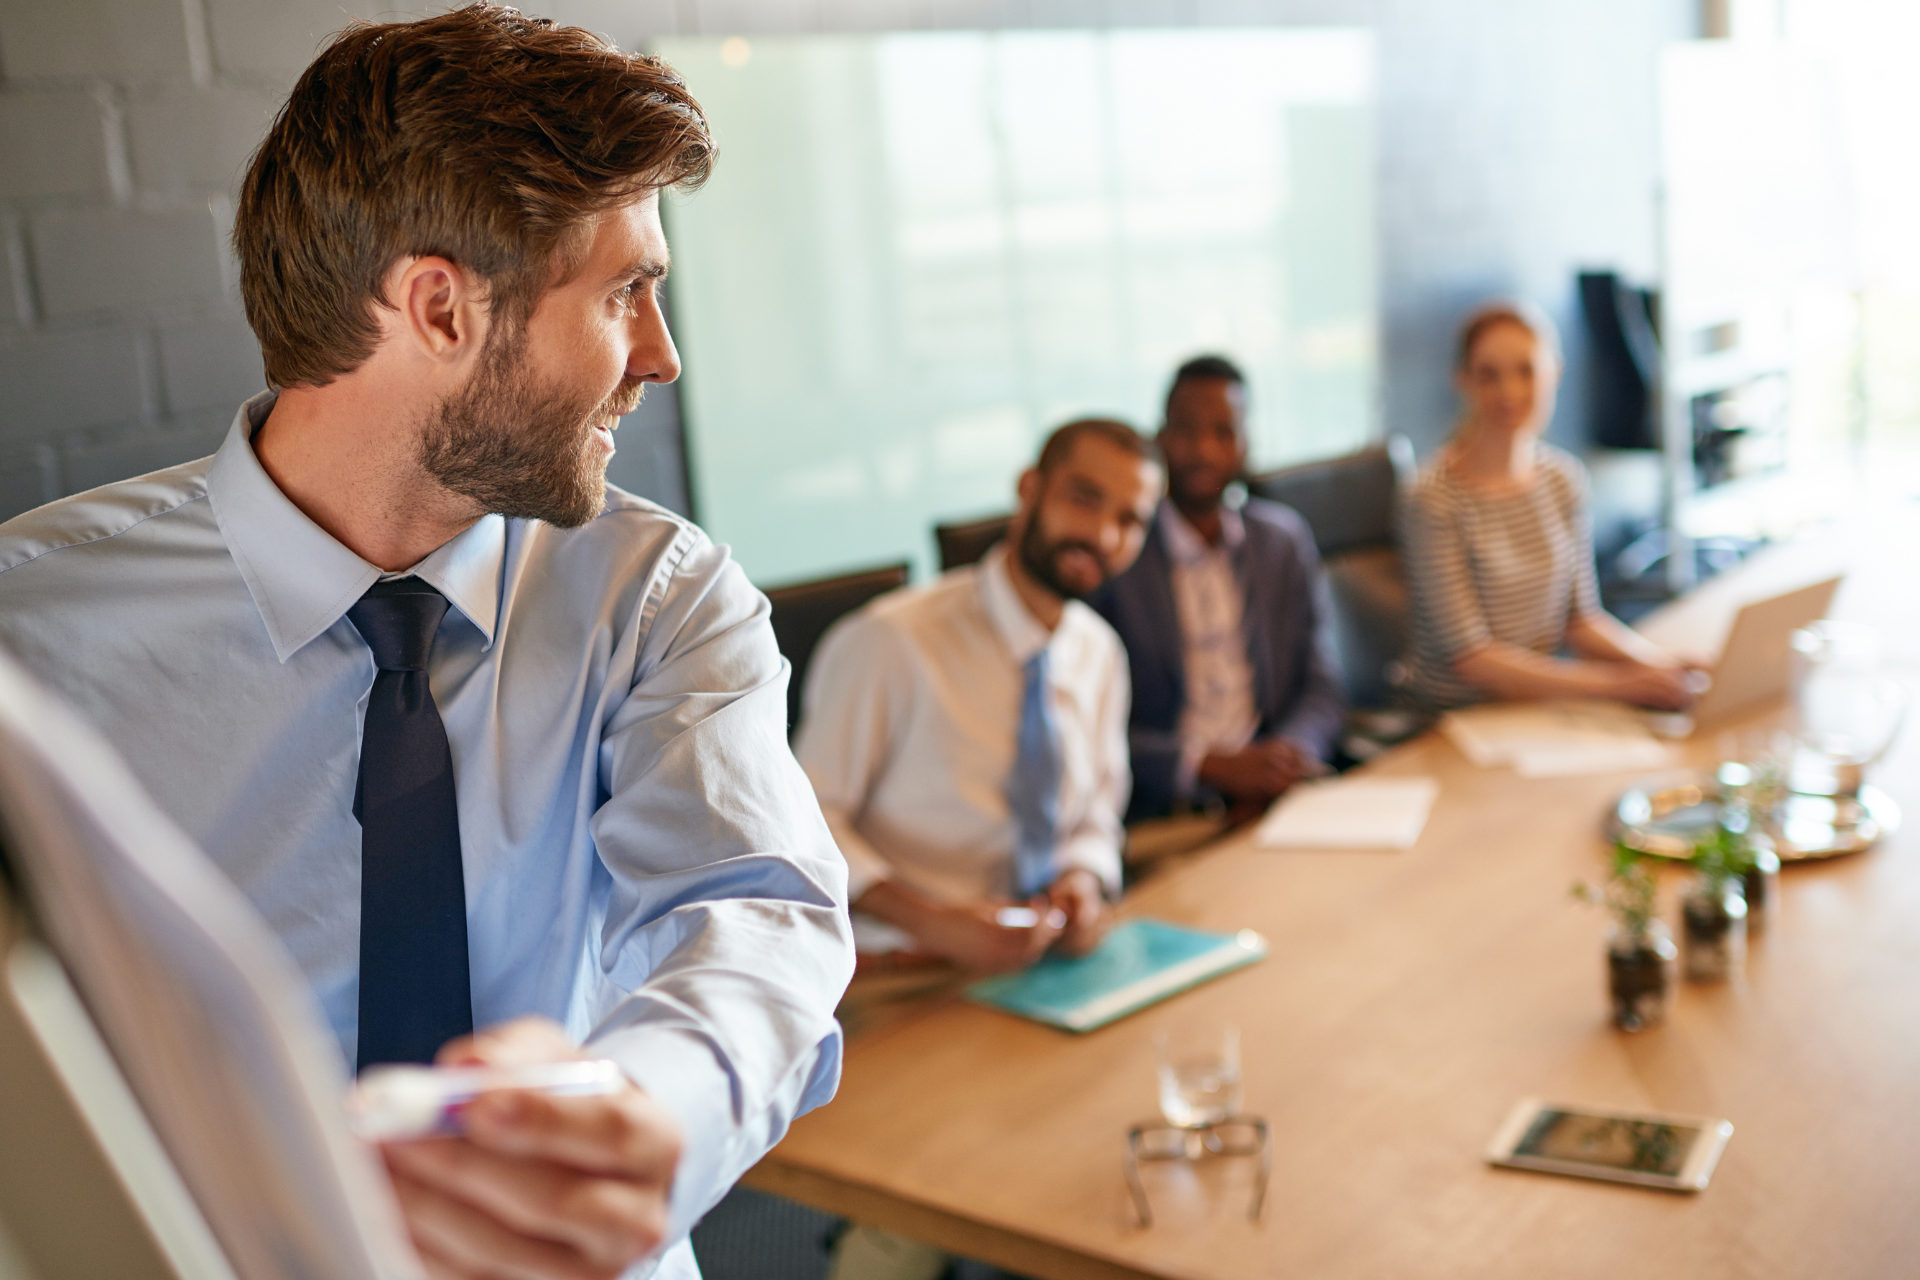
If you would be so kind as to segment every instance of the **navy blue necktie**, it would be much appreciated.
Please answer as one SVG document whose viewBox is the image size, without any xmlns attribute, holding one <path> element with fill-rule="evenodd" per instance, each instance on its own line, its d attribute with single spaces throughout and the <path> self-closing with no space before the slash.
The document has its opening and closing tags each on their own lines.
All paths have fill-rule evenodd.
<svg viewBox="0 0 1920 1280">
<path fill-rule="evenodd" d="M 1005 790 L 1017 829 L 1014 865 L 1014 888 L 1022 899 L 1046 892 L 1054 880 L 1054 850 L 1058 834 L 1059 794 L 1063 770 L 1058 726 L 1048 694 L 1048 651 L 1043 649 L 1024 664 L 1025 679 L 1014 769 Z"/>
<path fill-rule="evenodd" d="M 416 577 L 378 582 L 347 613 L 372 650 L 377 668 L 365 718 L 354 812 L 362 827 L 358 1067 L 395 1062 L 429 1062 L 445 1041 L 472 1031 L 465 895 L 453 770 L 447 735 L 431 693 L 427 668 L 438 627 L 449 606 L 444 596 Z"/>
</svg>

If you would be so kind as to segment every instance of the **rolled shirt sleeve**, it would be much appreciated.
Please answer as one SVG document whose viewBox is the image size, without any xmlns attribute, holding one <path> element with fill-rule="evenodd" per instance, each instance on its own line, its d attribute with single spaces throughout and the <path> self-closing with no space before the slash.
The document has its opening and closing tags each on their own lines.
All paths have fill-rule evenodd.
<svg viewBox="0 0 1920 1280">
<path fill-rule="evenodd" d="M 634 1081 L 664 1105 L 681 1125 L 685 1144 L 672 1191 L 669 1243 L 677 1241 L 785 1132 L 794 1117 L 830 1099 L 838 1081 L 842 1041 L 832 1012 L 851 975 L 853 951 L 846 901 L 846 871 L 809 785 L 784 741 L 786 665 L 775 648 L 767 602 L 719 547 L 698 536 L 637 622 L 644 630 L 633 683 L 601 738 L 600 773 L 606 797 L 591 824 L 604 875 L 594 894 L 601 918 L 593 961 L 598 968 L 591 1048 L 619 1062 Z"/>
</svg>

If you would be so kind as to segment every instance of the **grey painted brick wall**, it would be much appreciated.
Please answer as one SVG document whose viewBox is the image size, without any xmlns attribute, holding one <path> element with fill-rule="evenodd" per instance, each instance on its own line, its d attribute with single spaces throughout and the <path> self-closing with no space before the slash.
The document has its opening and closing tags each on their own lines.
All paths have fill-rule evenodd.
<svg viewBox="0 0 1920 1280">
<path fill-rule="evenodd" d="M 238 307 L 226 238 L 236 179 L 275 105 L 320 42 L 349 18 L 391 11 L 371 0 L 0 0 L 0 519 L 57 496 L 210 452 L 240 400 L 261 385 L 258 357 Z M 1443 435 L 1453 411 L 1447 366 L 1452 324 L 1466 307 L 1489 293 L 1522 293 L 1543 303 L 1568 327 L 1570 367 L 1559 434 L 1577 445 L 1581 364 L 1570 277 L 1581 265 L 1611 265 L 1646 279 L 1655 272 L 1655 56 L 1663 42 L 1697 34 L 1695 0 L 868 0 L 551 0 L 544 11 L 635 46 L 656 35 L 992 27 L 1313 24 L 1369 25 L 1378 36 L 1382 424 L 1428 446 Z M 614 477 L 630 487 L 682 504 L 672 395 L 656 395 L 624 427 Z"/>
</svg>

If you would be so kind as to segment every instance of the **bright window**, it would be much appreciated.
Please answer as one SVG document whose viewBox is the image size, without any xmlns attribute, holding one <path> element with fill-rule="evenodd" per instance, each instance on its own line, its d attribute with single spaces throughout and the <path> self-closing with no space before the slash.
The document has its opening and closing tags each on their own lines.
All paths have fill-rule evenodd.
<svg viewBox="0 0 1920 1280">
<path fill-rule="evenodd" d="M 665 40 L 658 46 L 707 108 L 722 154 L 709 186 L 668 206 L 676 329 L 685 362 L 683 401 L 698 517 L 763 584 L 905 559 L 923 576 L 934 566 L 931 524 L 1011 508 L 1014 481 L 1048 429 L 1077 414 L 1117 414 L 1151 431 L 1169 373 L 1188 356 L 1217 350 L 1250 374 L 1254 462 L 1262 467 L 1354 448 L 1371 435 L 1376 382 L 1371 41 L 1365 32 L 1343 30 L 909 33 L 883 36 Z"/>
</svg>

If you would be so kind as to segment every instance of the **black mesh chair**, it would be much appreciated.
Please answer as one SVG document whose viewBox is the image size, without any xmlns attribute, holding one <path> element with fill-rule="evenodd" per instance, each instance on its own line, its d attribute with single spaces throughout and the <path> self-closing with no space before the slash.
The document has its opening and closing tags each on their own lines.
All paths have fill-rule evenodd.
<svg viewBox="0 0 1920 1280">
<path fill-rule="evenodd" d="M 1351 704 L 1357 708 L 1383 708 L 1392 700 L 1387 668 L 1404 653 L 1409 639 L 1411 607 L 1395 535 L 1397 500 L 1400 488 L 1411 480 L 1415 468 L 1412 445 L 1398 434 L 1384 443 L 1345 455 L 1252 476 L 1248 488 L 1254 495 L 1293 507 L 1308 524 L 1327 571 L 1333 602 L 1334 628 Z"/>
<path fill-rule="evenodd" d="M 806 673 L 815 648 L 828 628 L 836 621 L 878 595 L 908 584 L 910 565 L 901 563 L 824 579 L 767 588 L 766 593 L 772 607 L 771 621 L 780 652 L 787 658 L 792 668 L 788 693 L 788 717 L 789 737 L 797 726 Z"/>
<path fill-rule="evenodd" d="M 942 571 L 979 562 L 995 543 L 1004 540 L 1012 515 L 1001 515 L 962 523 L 936 525 L 934 529 Z"/>
</svg>

